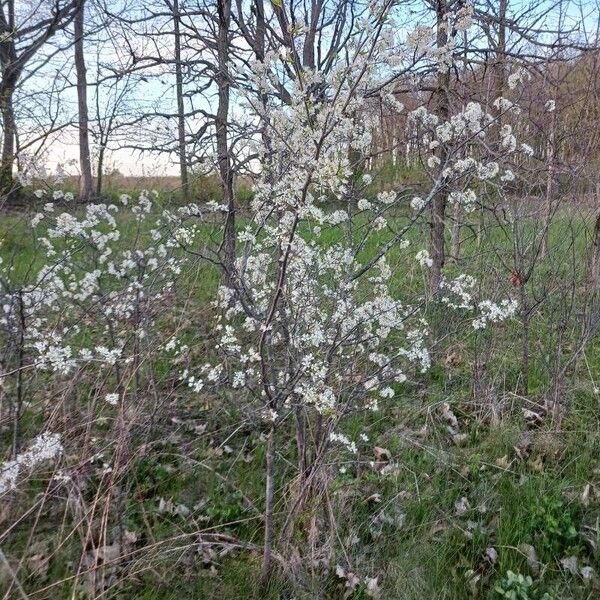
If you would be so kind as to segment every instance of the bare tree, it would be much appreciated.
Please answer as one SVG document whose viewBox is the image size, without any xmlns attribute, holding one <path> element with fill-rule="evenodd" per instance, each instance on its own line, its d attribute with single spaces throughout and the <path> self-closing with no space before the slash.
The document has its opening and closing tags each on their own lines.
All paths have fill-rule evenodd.
<svg viewBox="0 0 600 600">
<path fill-rule="evenodd" d="M 218 17 L 217 32 L 217 55 L 218 59 L 216 81 L 218 88 L 218 104 L 215 122 L 218 167 L 222 185 L 223 201 L 227 208 L 227 213 L 223 237 L 225 271 L 229 274 L 233 273 L 235 258 L 235 210 L 234 173 L 231 163 L 229 144 L 229 129 L 228 125 L 230 96 L 229 52 L 231 17 L 231 0 L 217 0 L 217 13 Z"/>
<path fill-rule="evenodd" d="M 78 117 L 79 151 L 80 175 L 79 187 L 80 199 L 85 202 L 91 198 L 93 183 L 90 155 L 89 132 L 89 124 L 87 94 L 87 77 L 84 50 L 84 32 L 85 0 L 81 0 L 81 5 L 74 18 L 74 31 L 75 39 L 74 44 L 76 73 L 77 77 Z"/>
<path fill-rule="evenodd" d="M 179 0 L 174 0 L 171 5 L 169 0 L 165 0 L 168 7 L 173 11 L 173 35 L 175 59 L 176 98 L 177 106 L 177 120 L 179 165 L 182 191 L 184 200 L 188 201 L 189 197 L 188 169 L 187 165 L 185 111 L 183 92 L 183 68 L 181 48 L 181 42 L 180 11 Z"/>
<path fill-rule="evenodd" d="M 442 271 L 445 261 L 445 216 L 447 201 L 447 192 L 443 187 L 436 195 L 431 203 L 430 242 L 432 264 L 429 273 L 429 290 L 431 294 L 437 294 L 441 281 Z M 435 92 L 435 113 L 442 122 L 448 120 L 450 113 L 450 93 L 451 73 L 450 68 L 439 70 L 437 78 L 437 88 Z M 449 3 L 445 0 L 436 0 L 436 43 L 439 50 L 445 49 L 449 41 L 448 22 Z M 437 151 L 440 169 L 444 169 L 448 156 L 448 150 L 445 144 L 440 144 Z"/>
<path fill-rule="evenodd" d="M 2 154 L 0 162 L 0 194 L 9 195 L 17 190 L 13 177 L 13 166 L 15 158 L 16 123 L 13 101 L 14 94 L 25 68 L 47 42 L 58 32 L 68 27 L 79 11 L 82 0 L 57 1 L 47 6 L 48 10 L 38 10 L 35 6 L 18 20 L 15 8 L 15 0 L 4 0 L 0 6 L 0 64 L 1 68 L 0 91 L 0 110 L 3 126 Z"/>
</svg>

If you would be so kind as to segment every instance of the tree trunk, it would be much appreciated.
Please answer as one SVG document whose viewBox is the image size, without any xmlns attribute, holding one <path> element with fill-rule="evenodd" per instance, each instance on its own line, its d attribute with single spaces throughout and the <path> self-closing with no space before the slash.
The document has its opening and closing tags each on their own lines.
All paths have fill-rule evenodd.
<svg viewBox="0 0 600 600">
<path fill-rule="evenodd" d="M 552 113 L 546 154 L 547 166 L 546 185 L 543 220 L 542 246 L 541 253 L 542 257 L 547 257 L 549 250 L 549 230 L 552 218 L 555 181 L 555 158 L 556 150 L 555 145 L 556 123 L 556 109 Z"/>
<path fill-rule="evenodd" d="M 173 0 L 173 7 L 174 33 L 175 60 L 176 91 L 178 126 L 178 143 L 181 185 L 184 200 L 189 202 L 189 193 L 187 163 L 185 129 L 185 118 L 183 92 L 183 79 L 181 53 L 181 44 L 180 23 L 179 0 Z"/>
<path fill-rule="evenodd" d="M 498 34 L 496 42 L 495 61 L 492 72 L 493 74 L 493 100 L 504 96 L 505 80 L 506 42 L 506 16 L 508 5 L 508 0 L 500 0 L 498 7 Z M 498 108 L 498 114 L 494 125 L 492 138 L 495 143 L 496 151 L 500 152 L 502 145 L 502 141 L 500 136 L 502 124 L 502 113 L 501 108 Z"/>
<path fill-rule="evenodd" d="M 453 261 L 457 263 L 460 258 L 460 228 L 461 210 L 461 206 L 459 202 L 455 202 L 453 210 L 452 235 L 451 240 L 451 256 Z"/>
<path fill-rule="evenodd" d="M 444 186 L 432 200 L 430 214 L 431 219 L 430 226 L 430 255 L 432 263 L 429 273 L 429 292 L 433 295 L 437 294 L 441 283 L 442 271 L 445 261 L 445 216 L 447 201 L 447 191 Z M 436 113 L 441 123 L 448 121 L 450 109 L 449 104 L 450 69 L 446 68 L 438 73 L 436 95 Z M 436 8 L 437 14 L 437 48 L 444 48 L 448 42 L 447 0 L 438 0 Z M 440 144 L 436 152 L 439 162 L 438 177 L 442 177 L 442 171 L 445 167 L 448 154 L 448 150 L 445 144 Z"/>
<path fill-rule="evenodd" d="M 97 171 L 96 188 L 96 194 L 99 198 L 102 194 L 103 182 L 104 158 L 105 152 L 105 145 L 101 143 L 98 153 Z"/>
<path fill-rule="evenodd" d="M 233 172 L 229 153 L 228 130 L 228 123 L 230 92 L 229 59 L 229 37 L 231 14 L 231 0 L 218 0 L 217 4 L 218 14 L 218 37 L 217 41 L 218 61 L 218 71 L 216 79 L 218 87 L 218 104 L 216 118 L 216 140 L 219 172 L 222 186 L 223 202 L 227 207 L 227 212 L 223 236 L 223 263 L 225 271 L 225 281 L 229 286 L 234 278 L 235 262 L 235 210 Z"/>
<path fill-rule="evenodd" d="M 595 293 L 600 288 L 600 212 L 596 219 L 594 230 L 590 266 L 590 272 L 591 294 Z M 600 184 L 596 184 L 596 199 L 597 203 L 600 203 Z"/>
<path fill-rule="evenodd" d="M 14 87 L 9 85 L 0 89 L 0 110 L 2 118 L 3 133 L 2 140 L 2 154 L 0 164 L 0 194 L 4 197 L 8 197 L 15 191 L 16 187 L 13 177 L 13 167 L 15 156 L 15 139 L 16 125 L 13 104 Z"/>
<path fill-rule="evenodd" d="M 261 569 L 261 581 L 263 585 L 267 584 L 271 574 L 272 568 L 272 553 L 274 533 L 273 513 L 274 509 L 275 471 L 275 425 L 272 424 L 268 434 L 266 456 L 266 480 L 265 491 L 264 538 L 263 559 Z"/>
<path fill-rule="evenodd" d="M 92 194 L 92 173 L 90 156 L 89 133 L 89 124 L 87 98 L 87 86 L 86 69 L 84 53 L 84 10 L 85 2 L 82 1 L 80 8 L 75 15 L 74 24 L 75 43 L 74 47 L 77 82 L 78 110 L 79 148 L 80 170 L 79 192 L 81 201 L 89 201 Z"/>
</svg>

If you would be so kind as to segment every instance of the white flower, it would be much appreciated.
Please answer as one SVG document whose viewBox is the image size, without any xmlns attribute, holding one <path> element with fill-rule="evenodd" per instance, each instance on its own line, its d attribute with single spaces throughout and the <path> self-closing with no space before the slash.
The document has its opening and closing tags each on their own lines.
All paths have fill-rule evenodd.
<svg viewBox="0 0 600 600">
<path fill-rule="evenodd" d="M 244 386 L 246 381 L 246 376 L 244 372 L 242 371 L 236 371 L 233 376 L 233 380 L 232 385 L 233 388 L 240 388 Z"/>
<path fill-rule="evenodd" d="M 355 454 L 358 450 L 356 444 L 343 434 L 337 433 L 332 431 L 329 436 L 329 440 L 333 442 L 337 442 L 341 444 L 346 447 L 346 449 Z"/>
<path fill-rule="evenodd" d="M 37 226 L 44 218 L 44 214 L 42 213 L 36 213 L 30 222 L 30 226 L 33 228 L 37 227 Z"/>
<path fill-rule="evenodd" d="M 518 307 L 517 301 L 513 299 L 505 299 L 499 305 L 489 300 L 481 301 L 478 305 L 478 307 L 481 312 L 480 316 L 472 322 L 475 329 L 484 329 L 488 322 L 500 322 L 514 315 Z"/>
<path fill-rule="evenodd" d="M 377 201 L 385 205 L 389 205 L 393 204 L 396 200 L 397 194 L 393 191 L 385 191 L 377 193 Z"/>
<path fill-rule="evenodd" d="M 380 391 L 380 395 L 382 398 L 386 398 L 390 399 L 394 397 L 395 393 L 392 387 L 387 387 L 385 388 L 384 388 Z"/>
<path fill-rule="evenodd" d="M 497 162 L 492 161 L 486 164 L 482 163 L 478 165 L 477 173 L 478 179 L 484 180 L 493 179 L 499 172 L 499 166 Z"/>
<path fill-rule="evenodd" d="M 416 212 L 417 212 L 423 209 L 425 205 L 425 201 L 420 197 L 417 196 L 413 197 L 410 203 L 411 208 Z"/>
<path fill-rule="evenodd" d="M 511 73 L 508 78 L 507 81 L 509 89 L 514 89 L 524 81 L 528 78 L 528 73 L 523 69 L 519 67 L 515 72 Z"/>
<path fill-rule="evenodd" d="M 555 100 L 551 99 L 545 103 L 545 108 L 547 111 L 548 112 L 552 112 L 555 110 L 556 106 Z"/>
<path fill-rule="evenodd" d="M 435 168 L 441 164 L 441 163 L 440 159 L 436 156 L 433 155 L 428 158 L 427 163 L 428 167 L 432 169 Z"/>
<path fill-rule="evenodd" d="M 521 145 L 521 150 L 525 155 L 529 156 L 533 156 L 534 152 L 533 148 L 527 144 L 523 143 Z"/>
<path fill-rule="evenodd" d="M 43 433 L 37 437 L 28 449 L 17 456 L 15 459 L 0 465 L 0 495 L 8 491 L 15 488 L 18 477 L 24 467 L 31 469 L 44 462 L 55 458 L 61 454 L 63 450 L 59 435 L 51 433 Z"/>
<path fill-rule="evenodd" d="M 433 264 L 433 261 L 430 256 L 427 250 L 423 249 L 418 252 L 415 256 L 415 258 L 423 268 L 424 267 L 430 268 Z"/>
<path fill-rule="evenodd" d="M 387 226 L 387 222 L 385 218 L 382 216 L 378 216 L 373 222 L 373 226 L 376 231 L 379 231 L 383 229 Z"/>
<path fill-rule="evenodd" d="M 110 393 L 105 395 L 105 401 L 109 404 L 114 406 L 118 404 L 119 398 L 119 394 L 117 393 Z"/>
</svg>

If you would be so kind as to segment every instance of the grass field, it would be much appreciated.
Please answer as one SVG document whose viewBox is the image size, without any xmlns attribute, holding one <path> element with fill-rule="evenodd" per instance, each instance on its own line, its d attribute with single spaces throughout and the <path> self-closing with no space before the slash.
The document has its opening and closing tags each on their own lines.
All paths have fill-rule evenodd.
<svg viewBox="0 0 600 600">
<path fill-rule="evenodd" d="M 328 491 L 335 534 L 347 550 L 338 562 L 377 579 L 381 598 L 422 599 L 502 598 L 592 599 L 600 596 L 600 555 L 600 419 L 600 343 L 596 336 L 573 358 L 581 337 L 583 316 L 591 298 L 586 283 L 591 222 L 567 210 L 556 217 L 550 236 L 551 255 L 539 261 L 525 291 L 532 308 L 529 318 L 527 390 L 523 390 L 523 322 L 521 313 L 490 331 L 475 332 L 466 318 L 447 319 L 434 302 L 427 306 L 428 320 L 439 342 L 433 349 L 433 366 L 427 374 L 415 372 L 376 413 L 366 411 L 346 419 L 342 428 L 354 439 L 363 431 L 369 438 L 334 477 Z M 250 425 L 234 397 L 192 394 L 159 356 L 152 360 L 153 384 L 160 401 L 151 429 L 132 426 L 123 499 L 128 561 L 111 567 L 110 549 L 117 532 L 109 528 L 105 544 L 105 597 L 150 599 L 213 598 L 250 598 L 257 593 L 262 525 L 260 510 L 264 495 L 264 433 Z M 75 496 L 63 508 L 57 497 L 21 517 L 0 542 L 0 546 L 12 565 L 17 564 L 24 589 L 30 598 L 86 598 L 84 586 L 73 596 L 73 572 L 83 553 L 78 538 L 70 533 L 76 520 Z M 188 262 L 170 311 L 157 316 L 165 331 L 177 331 L 190 347 L 191 361 L 211 353 L 213 312 L 210 304 L 221 278 L 217 269 L 199 259 Z M 510 282 L 514 259 L 514 225 L 499 227 L 487 214 L 464 228 L 460 262 L 447 267 L 447 276 L 464 271 L 474 274 L 486 294 L 522 293 Z M 13 284 L 27 280 L 44 258 L 21 215 L 6 214 L 0 222 L 1 257 L 13 266 Z M 414 299 L 424 295 L 424 273 L 412 258 L 427 234 L 422 228 L 413 229 L 409 249 L 394 249 L 389 256 L 395 294 Z M 290 589 L 284 577 L 273 579 L 263 598 L 345 598 L 348 588 L 332 564 L 329 577 L 304 580 L 302 591 Z M 23 431 L 36 431 L 40 414 L 53 410 L 52 403 L 70 384 L 67 380 L 49 382 L 42 374 L 28 381 Z M 78 431 L 94 386 L 82 376 L 69 413 L 61 417 L 74 434 Z M 295 450 L 291 430 L 276 459 L 280 482 L 291 473 Z M 95 465 L 87 470 L 81 491 L 86 503 L 92 503 L 103 478 Z M 95 406 L 93 434 L 99 438 L 117 414 L 111 406 Z M 222 534 L 247 544 L 225 543 L 217 549 L 197 543 L 199 532 Z M 126 213 L 118 223 L 123 241 L 136 237 L 134 220 Z M 44 490 L 45 478 L 34 479 L 21 498 L 25 504 Z M 538 233 L 535 220 L 518 223 L 524 246 Z M 365 258 L 393 235 L 384 229 L 364 250 Z M 199 245 L 220 235 L 214 224 L 200 226 Z M 16 506 L 0 511 L 2 530 L 9 528 Z M 10 443 L 8 423 L 2 422 L 2 449 Z M 303 536 L 318 526 L 307 513 Z M 342 234 L 333 227 L 323 243 L 333 242 Z M 0 564 L 0 589 L 11 581 Z M 363 583 L 351 597 L 368 597 Z M 490 228 L 478 243 L 477 226 Z M 100 528 L 100 515 L 86 525 Z M 284 502 L 286 489 L 278 489 L 279 503 Z M 322 556 L 312 556 L 316 568 Z"/>
</svg>

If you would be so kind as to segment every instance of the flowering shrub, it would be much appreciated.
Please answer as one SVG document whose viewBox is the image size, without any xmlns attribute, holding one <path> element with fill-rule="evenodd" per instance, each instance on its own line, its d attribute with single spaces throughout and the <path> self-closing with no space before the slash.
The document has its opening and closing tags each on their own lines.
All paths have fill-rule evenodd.
<svg viewBox="0 0 600 600">
<path fill-rule="evenodd" d="M 349 45 L 350 59 L 337 64 L 327 76 L 314 71 L 298 71 L 290 85 L 290 104 L 277 102 L 285 58 L 272 53 L 245 74 L 268 101 L 265 105 L 248 93 L 244 99 L 262 124 L 262 138 L 254 144 L 262 166 L 251 206 L 251 218 L 237 237 L 238 255 L 234 273 L 228 273 L 228 283 L 220 287 L 214 306 L 217 310 L 215 358 L 202 365 L 192 364 L 181 373 L 193 391 L 230 389 L 242 394 L 247 419 L 256 424 L 261 423 L 267 435 L 265 506 L 265 570 L 269 570 L 274 540 L 275 449 L 278 432 L 292 424 L 297 444 L 297 480 L 288 482 L 293 491 L 281 536 L 284 549 L 302 506 L 328 486 L 317 486 L 314 481 L 328 481 L 336 447 L 355 454 L 358 441 L 344 432 L 344 418 L 355 411 L 377 410 L 382 401 L 390 402 L 411 373 L 426 373 L 431 363 L 428 347 L 429 332 L 422 297 L 399 298 L 390 288 L 392 270 L 386 257 L 392 249 L 403 251 L 409 246 L 407 233 L 441 190 L 451 191 L 450 200 L 471 209 L 479 200 L 466 181 L 495 182 L 498 187 L 512 178 L 496 157 L 464 157 L 464 148 L 479 142 L 482 146 L 496 119 L 474 102 L 445 122 L 421 106 L 408 117 L 431 171 L 431 188 L 421 199 L 387 190 L 369 198 L 360 197 L 372 180 L 368 174 L 358 179 L 349 151 L 368 156 L 374 124 L 365 108 L 369 89 L 388 91 L 381 74 L 399 64 L 392 23 L 374 20 Z M 507 298 L 498 303 L 474 297 L 475 279 L 463 274 L 450 282 L 445 281 L 438 301 L 450 309 L 470 312 L 476 330 L 514 315 L 517 303 Z M 405 228 L 394 230 L 393 214 L 409 204 L 414 211 Z M 505 157 L 518 148 L 510 126 L 501 129 Z M 383 229 L 391 231 L 391 240 L 367 252 L 368 241 Z M 413 257 L 425 270 L 432 265 L 427 249 L 419 248 Z M 435 149 L 444 144 L 452 149 L 442 165 Z M 436 55 L 442 69 L 451 52 Z M 401 255 L 408 265 L 414 262 L 409 252 Z M 401 103 L 387 102 L 394 110 L 403 111 Z"/>
<path fill-rule="evenodd" d="M 10 271 L 2 276 L 2 326 L 7 339 L 18 340 L 22 374 L 24 352 L 35 370 L 59 381 L 84 377 L 103 410 L 119 413 L 106 445 L 115 444 L 113 465 L 104 462 L 101 475 L 115 485 L 126 469 L 127 434 L 144 387 L 154 391 L 152 361 L 160 354 L 193 394 L 215 391 L 223 401 L 234 395 L 248 422 L 266 435 L 264 571 L 269 574 L 275 542 L 276 444 L 283 431 L 293 431 L 296 447 L 296 473 L 280 484 L 289 494 L 279 538 L 284 556 L 305 505 L 321 505 L 341 450 L 355 455 L 360 444 L 369 441 L 364 431 L 354 436 L 345 432 L 345 417 L 393 403 L 403 384 L 429 371 L 431 335 L 426 318 L 427 297 L 392 290 L 391 251 L 409 268 L 431 269 L 433 262 L 425 243 L 409 244 L 408 234 L 440 193 L 469 212 L 485 202 L 479 190 L 492 185 L 500 189 L 515 178 L 508 162 L 529 151 L 518 143 L 510 123 L 501 126 L 499 152 L 487 153 L 488 137 L 498 118 L 474 101 L 445 120 L 421 106 L 408 114 L 409 129 L 429 175 L 429 188 L 419 196 L 387 190 L 365 198 L 372 176 L 362 175 L 351 155 L 368 156 L 376 124 L 366 108 L 375 89 L 394 112 L 405 109 L 394 97 L 392 72 L 414 66 L 414 51 L 444 72 L 453 64 L 454 40 L 442 49 L 431 45 L 431 31 L 420 27 L 406 38 L 404 52 L 399 53 L 393 20 L 383 19 L 374 3 L 362 28 L 347 44 L 348 59 L 337 62 L 327 74 L 299 69 L 290 84 L 287 53 L 271 53 L 244 73 L 259 95 L 244 94 L 244 105 L 260 124 L 261 136 L 252 140 L 260 165 L 249 217 L 236 237 L 237 255 L 232 272 L 223 264 L 221 248 L 199 248 L 198 225 L 207 213 L 219 215 L 229 209 L 215 202 L 159 212 L 154 209 L 152 193 L 142 192 L 136 200 L 123 194 L 120 204 L 89 204 L 82 212 L 60 210 L 57 205 L 72 199 L 58 189 L 30 223 L 45 258 L 25 284 L 13 286 Z M 227 274 L 214 299 L 214 347 L 200 360 L 188 353 L 189 347 L 172 330 L 159 326 L 161 310 L 177 290 L 178 279 L 199 255 L 221 264 Z M 497 301 L 477 297 L 475 277 L 461 273 L 453 279 L 443 278 L 434 301 L 444 309 L 468 315 L 476 331 L 514 316 L 518 304 L 510 297 Z M 46 437 L 30 451 L 13 459 L 2 472 L 0 492 L 14 488 L 21 466 L 30 467 L 61 452 L 57 439 Z M 458 32 L 468 26 L 472 9 L 464 7 L 451 17 Z M 493 105 L 508 114 L 519 109 L 511 101 L 500 98 Z M 288 84 L 291 102 L 281 103 L 279 89 Z M 92 463 L 105 455 L 90 451 Z M 404 223 L 396 217 L 404 211 L 410 215 Z M 120 229 L 119 218 L 133 219 Z M 520 77 L 511 77 L 510 86 L 517 85 Z"/>
</svg>

